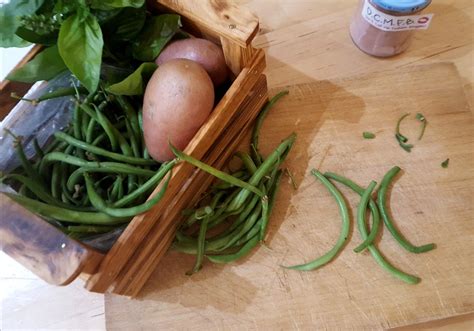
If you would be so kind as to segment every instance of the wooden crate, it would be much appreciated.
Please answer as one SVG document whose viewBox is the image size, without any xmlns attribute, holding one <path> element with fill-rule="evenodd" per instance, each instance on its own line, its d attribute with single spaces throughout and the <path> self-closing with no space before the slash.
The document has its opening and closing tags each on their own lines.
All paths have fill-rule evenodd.
<svg viewBox="0 0 474 331">
<path fill-rule="evenodd" d="M 103 293 L 107 291 L 130 296 L 136 296 L 170 245 L 177 226 L 182 219 L 181 210 L 194 205 L 213 180 L 211 176 L 185 163 L 180 163 L 174 170 L 165 195 L 161 201 L 148 212 L 134 217 L 108 253 L 104 255 L 70 238 L 40 218 L 21 207 L 2 194 L 0 201 L 0 207 L 4 216 L 0 220 L 0 239 L 1 249 L 47 282 L 58 285 L 66 285 L 79 276 L 85 280 L 87 290 Z M 268 97 L 266 79 L 263 73 L 265 66 L 264 52 L 251 47 L 252 40 L 258 31 L 258 20 L 253 14 L 226 1 L 162 0 L 148 1 L 149 6 L 164 12 L 173 12 L 181 15 L 185 30 L 198 37 L 203 37 L 221 45 L 228 65 L 234 75 L 232 84 L 215 108 L 212 114 L 185 149 L 186 153 L 218 168 L 222 167 L 239 143 Z M 2 81 L 0 100 L 0 120 L 16 105 L 9 96 L 11 91 L 26 92 L 28 85 Z M 19 66 L 23 65 L 37 53 L 40 48 L 34 48 Z"/>
</svg>

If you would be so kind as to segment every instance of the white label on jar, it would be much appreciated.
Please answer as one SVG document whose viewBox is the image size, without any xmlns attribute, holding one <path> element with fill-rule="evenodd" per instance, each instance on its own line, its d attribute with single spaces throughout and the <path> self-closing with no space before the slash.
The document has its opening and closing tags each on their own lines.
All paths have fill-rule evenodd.
<svg viewBox="0 0 474 331">
<path fill-rule="evenodd" d="M 382 12 L 376 8 L 367 0 L 365 0 L 362 12 L 362 16 L 368 23 L 381 30 L 386 31 L 398 31 L 422 29 L 427 29 L 429 26 L 434 14 L 413 15 L 405 16 L 393 16 Z"/>
</svg>

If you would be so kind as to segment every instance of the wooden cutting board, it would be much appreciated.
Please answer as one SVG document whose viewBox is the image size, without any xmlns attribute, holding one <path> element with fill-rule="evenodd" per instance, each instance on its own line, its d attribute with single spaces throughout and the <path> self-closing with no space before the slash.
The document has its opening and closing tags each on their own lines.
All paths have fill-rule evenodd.
<svg viewBox="0 0 474 331">
<path fill-rule="evenodd" d="M 193 257 L 172 252 L 168 253 L 137 300 L 111 295 L 106 296 L 106 318 L 108 329 L 213 329 L 230 330 L 253 329 L 269 330 L 308 329 L 376 329 L 400 326 L 457 315 L 474 311 L 474 270 L 472 254 L 474 250 L 473 196 L 474 180 L 474 134 L 473 115 L 466 100 L 460 79 L 453 64 L 438 64 L 377 73 L 334 81 L 323 81 L 289 87 L 290 94 L 275 107 L 263 126 L 261 142 L 262 150 L 267 153 L 283 138 L 295 130 L 299 136 L 286 164 L 296 178 L 299 187 L 295 191 L 287 180 L 283 181 L 271 221 L 267 247 L 259 247 L 247 258 L 235 264 L 225 265 L 205 264 L 202 271 L 190 277 L 184 275 L 193 263 Z M 391 209 L 399 229 L 415 244 L 434 242 L 439 246 L 434 251 L 418 255 L 403 251 L 385 229 L 378 245 L 386 257 L 401 269 L 421 277 L 423 281 L 417 285 L 408 285 L 394 278 L 378 267 L 368 252 L 357 254 L 351 250 L 361 241 L 356 230 L 352 231 L 349 243 L 335 261 L 319 270 L 306 273 L 284 269 L 279 266 L 297 264 L 317 258 L 334 245 L 342 224 L 335 202 L 326 189 L 308 173 L 313 167 L 342 174 L 365 186 L 373 179 L 378 181 L 394 164 L 404 169 L 391 191 Z M 413 115 L 403 123 L 402 130 L 416 145 L 410 154 L 399 148 L 393 136 L 397 119 L 408 111 Z M 416 112 L 422 112 L 429 122 L 424 138 L 418 142 L 419 123 L 414 118 Z M 360 199 L 344 188 L 343 192 L 354 209 Z M 362 139 L 362 131 L 372 131 L 378 136 L 373 140 Z M 449 169 L 441 168 L 441 162 L 450 157 Z"/>
</svg>

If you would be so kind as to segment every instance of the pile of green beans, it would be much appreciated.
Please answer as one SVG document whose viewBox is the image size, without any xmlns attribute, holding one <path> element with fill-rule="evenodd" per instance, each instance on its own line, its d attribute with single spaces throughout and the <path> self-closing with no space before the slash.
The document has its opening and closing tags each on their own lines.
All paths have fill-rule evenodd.
<svg viewBox="0 0 474 331">
<path fill-rule="evenodd" d="M 258 144 L 259 132 L 266 114 L 275 103 L 289 92 L 285 91 L 278 94 L 270 100 L 260 113 L 253 130 L 250 148 L 251 154 L 240 152 L 235 153 L 235 157 L 239 158 L 243 166 L 230 174 L 216 169 L 183 153 L 171 146 L 173 151 L 178 159 L 187 162 L 221 180 L 213 186 L 202 201 L 194 209 L 187 211 L 187 218 L 178 231 L 172 248 L 183 253 L 196 255 L 196 261 L 194 267 L 186 274 L 192 274 L 200 270 L 205 257 L 213 263 L 229 263 L 245 257 L 256 246 L 264 241 L 270 216 L 283 172 L 280 167 L 286 158 L 297 136 L 292 134 L 281 142 L 277 148 L 265 158 L 260 152 Z"/>
<path fill-rule="evenodd" d="M 52 141 L 42 150 L 36 141 L 35 145 L 36 155 L 33 160 L 28 160 L 25 155 L 21 137 L 15 137 L 15 147 L 22 165 L 10 174 L 3 176 L 1 180 L 17 190 L 19 194 L 6 193 L 10 198 L 49 221 L 71 236 L 80 239 L 90 236 L 111 231 L 122 224 L 130 221 L 133 216 L 147 211 L 163 197 L 172 171 L 177 159 L 160 165 L 149 157 L 144 142 L 140 114 L 133 105 L 133 100 L 123 96 L 114 96 L 101 89 L 96 93 L 85 96 L 78 94 L 84 90 L 78 89 L 74 99 L 73 120 L 69 127 L 54 134 Z M 163 179 L 164 184 L 159 192 L 146 202 L 147 197 Z M 72 95 L 72 89 L 67 89 L 58 94 L 65 95 Z"/>
<path fill-rule="evenodd" d="M 357 254 L 367 248 L 375 260 L 380 266 L 395 277 L 409 284 L 417 284 L 421 279 L 416 276 L 408 274 L 400 270 L 387 261 L 381 253 L 376 245 L 375 240 L 378 236 L 381 224 L 379 219 L 382 217 L 384 223 L 392 235 L 401 246 L 408 251 L 414 253 L 420 253 L 429 251 L 435 248 L 435 244 L 432 243 L 420 246 L 416 246 L 407 241 L 395 226 L 387 208 L 387 191 L 389 186 L 393 179 L 400 170 L 400 168 L 395 166 L 385 175 L 378 191 L 377 203 L 371 197 L 377 183 L 373 180 L 366 189 L 361 187 L 352 181 L 335 173 L 327 172 L 324 175 L 315 169 L 312 170 L 312 174 L 321 181 L 334 197 L 339 207 L 342 216 L 343 226 L 338 240 L 332 249 L 322 256 L 310 262 L 303 264 L 284 268 L 305 271 L 314 270 L 326 264 L 335 258 L 338 253 L 342 250 L 347 240 L 350 229 L 350 219 L 347 205 L 344 198 L 337 188 L 329 181 L 332 180 L 346 186 L 361 196 L 357 211 L 357 225 L 362 241 L 354 250 Z M 369 233 L 367 226 L 366 214 L 368 208 L 372 217 L 372 226 Z"/>
</svg>

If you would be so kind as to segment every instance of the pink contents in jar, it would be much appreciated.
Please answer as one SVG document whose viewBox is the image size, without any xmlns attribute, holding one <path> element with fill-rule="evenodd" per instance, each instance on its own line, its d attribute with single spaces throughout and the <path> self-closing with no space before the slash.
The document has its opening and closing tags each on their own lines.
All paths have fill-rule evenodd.
<svg viewBox="0 0 474 331">
<path fill-rule="evenodd" d="M 406 50 L 409 46 L 414 32 L 420 29 L 427 29 L 432 19 L 433 14 L 420 15 L 421 11 L 431 3 L 431 0 L 361 0 L 355 14 L 350 26 L 350 32 L 353 42 L 364 52 L 370 55 L 381 57 L 388 57 L 396 55 Z"/>
</svg>

